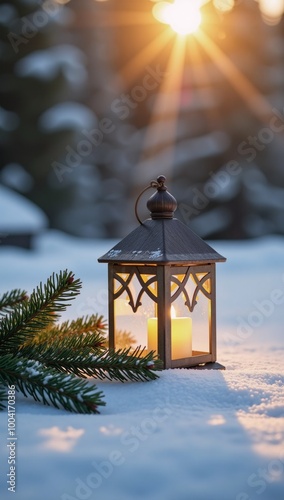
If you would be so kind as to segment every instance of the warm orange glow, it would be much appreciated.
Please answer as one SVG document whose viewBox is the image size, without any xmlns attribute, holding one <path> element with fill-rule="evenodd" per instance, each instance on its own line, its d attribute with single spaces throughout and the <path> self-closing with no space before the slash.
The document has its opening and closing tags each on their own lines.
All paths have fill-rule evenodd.
<svg viewBox="0 0 284 500">
<path fill-rule="evenodd" d="M 151 101 L 151 114 L 144 136 L 144 142 L 140 157 L 135 166 L 135 173 L 138 182 L 147 175 L 153 175 L 157 168 L 157 153 L 167 176 L 171 178 L 174 163 L 178 130 L 178 116 L 183 104 L 189 108 L 195 92 L 197 96 L 201 85 L 207 85 L 210 89 L 210 72 L 202 62 L 203 50 L 208 54 L 214 65 L 219 69 L 255 115 L 264 123 L 268 122 L 272 115 L 271 106 L 255 85 L 249 80 L 223 51 L 220 47 L 200 26 L 201 20 L 201 10 L 210 0 L 175 0 L 161 1 L 153 0 L 154 4 L 151 12 L 124 12 L 107 11 L 107 15 L 100 15 L 98 23 L 109 26 L 113 25 L 122 26 L 136 25 L 140 26 L 150 24 L 157 20 L 165 25 L 165 29 L 159 32 L 128 60 L 112 83 L 113 87 L 122 91 L 125 83 L 128 87 L 141 75 L 143 68 L 147 69 L 158 56 L 163 52 L 163 64 L 154 65 L 161 76 L 157 90 L 153 95 L 149 94 Z M 269 14 L 271 20 L 278 18 L 280 3 L 283 7 L 284 0 L 257 0 L 264 16 Z M 213 0 L 214 7 L 219 11 L 228 12 L 232 10 L 236 4 L 236 0 Z M 184 90 L 184 83 L 187 77 L 185 73 L 186 63 L 191 69 L 190 80 L 191 84 L 189 89 Z M 175 36 L 175 32 L 184 35 L 195 31 L 194 37 L 182 36 Z M 215 111 L 211 110 L 208 119 L 215 120 Z M 165 49 L 169 49 L 165 68 Z M 209 15 L 206 20 L 210 22 Z"/>
<path fill-rule="evenodd" d="M 207 71 L 207 66 L 202 64 L 202 53 L 200 46 L 208 54 L 214 65 L 218 68 L 254 114 L 262 122 L 267 124 L 272 115 L 271 106 L 256 86 L 252 83 L 204 30 L 200 27 L 193 37 L 176 36 L 169 54 L 167 66 L 164 70 L 164 75 L 159 87 L 159 91 L 155 96 L 155 101 L 151 103 L 151 116 L 144 137 L 144 142 L 139 161 L 135 165 L 135 174 L 141 183 L 145 175 L 160 174 L 157 170 L 159 163 L 163 164 L 165 175 L 171 179 L 174 164 L 178 129 L 178 117 L 184 96 L 183 91 L 183 85 L 186 55 L 191 59 L 191 80 L 193 88 L 196 80 L 196 93 L 198 98 L 199 82 L 210 85 L 210 75 Z M 137 74 L 142 62 L 146 65 L 147 57 L 153 56 L 153 48 L 156 56 L 161 48 L 154 42 L 160 38 L 156 37 L 144 50 L 123 69 L 123 73 Z M 177 5 L 177 1 L 173 3 L 162 1 L 154 3 L 153 11 L 154 17 L 164 24 L 168 15 L 167 10 L 171 6 Z M 219 10 L 228 11 L 232 9 L 237 2 L 229 0 L 216 0 L 215 5 Z M 165 29 L 160 35 L 161 40 L 168 35 L 174 36 L 173 30 Z M 196 0 L 196 6 L 199 11 L 209 0 Z M 219 120 L 219 116 L 212 110 L 207 120 Z M 191 89 L 185 95 L 188 100 L 186 105 L 190 107 Z M 191 0 L 186 0 L 189 5 Z M 159 159 L 157 163 L 157 154 Z"/>
<path fill-rule="evenodd" d="M 135 80 L 141 71 L 141 69 L 151 63 L 154 58 L 162 51 L 172 38 L 173 34 L 167 30 L 164 30 L 161 34 L 157 36 L 152 40 L 131 58 L 129 62 L 123 67 L 121 68 L 119 76 L 119 80 L 126 80 L 128 84 Z"/>
<path fill-rule="evenodd" d="M 213 0 L 213 4 L 215 8 L 216 8 L 222 12 L 228 12 L 233 9 L 233 8 L 235 4 L 235 0 Z"/>
<path fill-rule="evenodd" d="M 187 358 L 192 356 L 192 319 L 188 317 L 176 317 L 175 307 L 171 306 L 171 344 L 172 358 L 173 360 L 178 359 Z M 147 338 L 148 342 L 148 350 L 157 352 L 158 348 L 158 321 L 156 316 L 152 318 L 148 318 L 147 329 L 148 334 Z"/>
<path fill-rule="evenodd" d="M 38 434 L 44 437 L 45 441 L 43 442 L 42 447 L 46 449 L 58 452 L 66 453 L 71 451 L 77 443 L 80 438 L 85 434 L 85 430 L 80 428 L 76 429 L 69 425 L 66 430 L 61 429 L 57 426 L 54 426 L 50 428 L 43 428 L 38 431 Z"/>
<path fill-rule="evenodd" d="M 176 317 L 175 309 L 172 305 L 171 310 L 171 318 L 172 350 L 172 359 L 180 359 L 190 357 L 192 356 L 192 322 L 191 318 L 187 317 Z"/>
<path fill-rule="evenodd" d="M 207 34 L 200 30 L 197 35 L 197 39 L 219 69 L 224 75 L 242 98 L 254 114 L 256 116 L 265 123 L 272 117 L 271 105 L 267 100 L 259 91 L 234 64 L 229 58 Z"/>
<path fill-rule="evenodd" d="M 182 81 L 184 69 L 184 61 L 186 49 L 186 37 L 176 37 L 170 53 L 169 58 L 164 77 L 160 85 L 159 92 L 155 98 L 152 110 L 150 121 L 144 139 L 143 153 L 141 158 L 135 169 L 137 178 L 147 175 L 152 175 L 156 172 L 158 176 L 156 158 L 152 154 L 152 149 L 159 145 L 165 147 L 165 153 L 162 160 L 163 165 L 163 169 L 167 178 L 171 178 L 174 161 L 175 142 L 177 133 L 178 115 L 180 108 Z M 164 30 L 168 33 L 172 33 L 172 30 Z"/>
<path fill-rule="evenodd" d="M 176 0 L 172 3 L 166 2 L 160 2 L 154 5 L 153 10 L 153 14 L 156 19 L 163 23 L 170 25 L 175 32 L 181 35 L 191 34 L 197 31 L 201 23 L 202 19 L 200 8 L 201 6 L 201 2 L 197 0 Z"/>
</svg>

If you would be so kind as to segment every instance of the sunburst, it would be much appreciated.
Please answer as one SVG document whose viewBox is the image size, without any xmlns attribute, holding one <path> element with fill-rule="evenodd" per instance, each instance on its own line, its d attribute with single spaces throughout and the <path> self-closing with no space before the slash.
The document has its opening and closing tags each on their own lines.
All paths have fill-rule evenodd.
<svg viewBox="0 0 284 500">
<path fill-rule="evenodd" d="M 203 7 L 210 0 L 171 0 L 167 1 L 153 0 L 152 13 L 143 11 L 123 12 L 118 13 L 107 9 L 98 20 L 101 26 L 137 26 L 137 30 L 141 30 L 148 24 L 158 23 L 164 25 L 164 31 L 159 29 L 156 37 L 149 42 L 128 61 L 126 65 L 119 70 L 119 82 L 124 81 L 127 88 L 136 80 L 146 66 L 157 60 L 160 55 L 167 47 L 168 61 L 164 79 L 155 98 L 144 142 L 142 158 L 138 170 L 142 164 L 145 168 L 145 158 L 150 155 L 154 144 L 159 142 L 163 137 L 167 142 L 166 165 L 162 165 L 163 171 L 170 176 L 173 150 L 175 146 L 178 117 L 181 106 L 181 94 L 183 90 L 183 78 L 186 54 L 190 54 L 192 75 L 198 79 L 198 72 L 203 72 L 203 79 L 210 81 L 210 77 L 202 67 L 202 53 L 205 51 L 244 101 L 248 107 L 261 122 L 267 123 L 272 115 L 271 106 L 262 94 L 234 64 L 216 43 L 206 33 L 204 26 L 209 23 L 208 14 L 204 14 Z M 231 11 L 236 3 L 232 0 L 213 0 L 214 7 L 223 13 Z M 149 169 L 158 168 L 160 173 L 161 164 L 156 166 L 149 162 Z M 171 120 L 164 120 L 164 116 L 171 110 Z M 259 0 L 261 6 L 270 4 L 265 0 Z M 144 168 L 141 177 L 145 176 Z"/>
<path fill-rule="evenodd" d="M 186 35 L 194 33 L 198 30 L 202 20 L 201 9 L 201 2 L 198 0 L 193 1 L 187 0 L 175 0 L 174 3 L 163 1 L 155 4 L 153 8 L 153 15 L 157 20 L 170 26 L 174 31 L 180 35 Z"/>
</svg>

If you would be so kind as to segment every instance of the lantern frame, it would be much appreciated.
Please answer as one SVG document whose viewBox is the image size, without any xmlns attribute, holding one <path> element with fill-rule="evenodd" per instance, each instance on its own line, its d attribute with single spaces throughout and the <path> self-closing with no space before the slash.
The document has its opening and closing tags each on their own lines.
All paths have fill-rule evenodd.
<svg viewBox="0 0 284 500">
<path fill-rule="evenodd" d="M 126 298 L 133 314 L 143 307 L 142 299 L 145 294 L 150 298 L 155 309 L 155 319 L 157 319 L 157 353 L 165 368 L 192 367 L 216 362 L 216 278 L 215 263 L 227 260 L 215 251 L 185 225 L 172 217 L 177 203 L 167 190 L 164 176 L 159 176 L 155 185 L 157 193 L 151 197 L 147 205 L 151 212 L 151 219 L 148 219 L 102 257 L 98 261 L 108 263 L 108 278 L 109 300 L 108 314 L 109 318 L 109 349 L 116 349 L 116 300 L 123 296 Z M 201 296 L 208 299 L 207 319 L 208 349 L 193 350 L 191 356 L 187 355 L 183 357 L 173 358 L 173 324 L 171 316 L 171 307 L 180 296 L 188 312 L 189 319 L 199 305 L 196 303 Z M 135 277 L 140 286 L 135 295 L 131 289 Z M 190 293 L 187 288 L 189 282 L 195 288 Z M 191 334 L 193 339 L 193 330 Z"/>
</svg>

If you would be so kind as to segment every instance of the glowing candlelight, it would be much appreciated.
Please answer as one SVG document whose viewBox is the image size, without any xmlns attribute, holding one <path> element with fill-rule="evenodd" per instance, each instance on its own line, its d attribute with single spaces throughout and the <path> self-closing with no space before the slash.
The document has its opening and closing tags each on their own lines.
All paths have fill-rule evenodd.
<svg viewBox="0 0 284 500">
<path fill-rule="evenodd" d="M 171 330 L 172 352 L 172 359 L 178 359 L 190 357 L 192 356 L 192 322 L 191 318 L 187 317 L 176 317 L 175 308 L 172 305 L 171 310 Z M 157 352 L 157 324 L 158 326 L 157 318 L 148 318 L 148 350 L 153 350 Z"/>
</svg>

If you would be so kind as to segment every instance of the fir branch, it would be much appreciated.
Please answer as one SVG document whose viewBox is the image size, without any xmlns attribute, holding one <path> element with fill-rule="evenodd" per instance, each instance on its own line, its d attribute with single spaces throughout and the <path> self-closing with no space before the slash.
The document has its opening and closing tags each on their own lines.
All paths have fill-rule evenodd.
<svg viewBox="0 0 284 500">
<path fill-rule="evenodd" d="M 130 348 L 116 351 L 110 351 L 106 349 L 96 350 L 90 350 L 94 333 L 84 337 L 81 336 L 66 338 L 62 341 L 54 342 L 51 344 L 44 344 L 24 347 L 21 351 L 21 354 L 45 363 L 45 365 L 55 368 L 56 370 L 71 373 L 81 377 L 93 377 L 101 379 L 118 380 L 122 382 L 129 380 L 146 381 L 155 379 L 159 376 L 155 372 L 161 370 L 162 364 L 157 358 L 154 352 L 146 353 L 144 349 L 138 348 L 134 350 Z"/>
<path fill-rule="evenodd" d="M 6 387 L 4 385 L 0 384 L 0 411 L 2 410 L 6 407 L 5 402 L 6 404 L 7 398 Z"/>
<path fill-rule="evenodd" d="M 91 360 L 90 367 L 93 368 L 93 376 L 102 379 L 117 380 L 123 382 L 131 380 L 132 381 L 146 381 L 158 379 L 158 374 L 155 372 L 162 370 L 163 365 L 154 351 L 148 352 L 144 348 L 138 347 L 135 349 L 131 348 L 114 351 L 115 350 L 107 350 L 97 355 L 91 355 Z"/>
<path fill-rule="evenodd" d="M 73 273 L 66 270 L 51 276 L 45 285 L 40 284 L 33 292 L 28 301 L 23 302 L 8 316 L 4 318 L 1 323 L 0 338 L 0 353 L 14 352 L 15 354 L 19 349 L 20 345 L 34 337 L 38 331 L 45 328 L 55 321 L 59 317 L 59 313 L 65 310 L 69 303 L 66 302 L 74 299 L 79 293 L 81 286 L 80 280 L 74 280 Z"/>
<path fill-rule="evenodd" d="M 85 380 L 80 379 L 71 374 L 61 373 L 51 368 L 47 367 L 35 360 L 27 359 L 22 356 L 15 357 L 9 353 L 0 357 L 0 383 L 5 384 L 12 384 L 26 396 L 30 395 L 37 401 L 73 412 L 86 413 L 98 413 L 98 406 L 104 406 L 105 402 L 102 400 L 103 394 L 96 387 L 91 385 Z"/>
<path fill-rule="evenodd" d="M 68 365 L 73 359 L 77 359 L 79 356 L 83 359 L 90 354 L 90 351 L 100 352 L 105 350 L 103 343 L 105 339 L 98 333 L 91 333 L 76 336 L 75 335 L 61 339 L 56 339 L 52 338 L 52 342 L 47 338 L 46 342 L 38 343 L 40 344 L 29 343 L 22 346 L 19 352 L 24 357 L 42 362 L 49 366 L 53 366 L 60 369 L 60 366 Z"/>
<path fill-rule="evenodd" d="M 48 328 L 40 331 L 37 334 L 30 342 L 38 344 L 41 343 L 51 343 L 55 341 L 62 340 L 67 337 L 80 335 L 84 336 L 86 334 L 93 333 L 97 334 L 98 348 L 102 342 L 105 343 L 105 339 L 102 335 L 104 334 L 107 327 L 106 322 L 103 317 L 96 314 L 93 315 L 79 318 L 75 320 L 63 322 L 61 325 L 52 325 Z M 96 347 L 95 341 L 96 337 L 94 336 L 92 347 Z"/>
<path fill-rule="evenodd" d="M 4 315 L 11 312 L 14 308 L 18 306 L 19 304 L 28 299 L 27 292 L 19 289 L 16 289 L 9 292 L 4 293 L 0 298 L 0 315 Z"/>
<path fill-rule="evenodd" d="M 107 349 L 105 335 L 106 324 L 102 316 L 95 315 L 71 321 L 67 321 L 60 325 L 55 324 L 60 312 L 66 309 L 68 302 L 77 296 L 81 287 L 81 282 L 74 279 L 74 275 L 66 270 L 50 277 L 45 285 L 40 284 L 33 292 L 29 299 L 18 290 L 2 295 L 2 309 L 7 314 L 0 322 L 0 408 L 3 408 L 4 392 L 2 385 L 12 384 L 26 396 L 31 395 L 35 400 L 71 411 L 86 413 L 98 413 L 97 407 L 105 404 L 102 400 L 103 394 L 86 381 L 78 378 L 95 377 L 102 379 L 125 381 L 130 380 L 143 381 L 156 379 L 158 376 L 156 372 L 162 369 L 162 365 L 154 352 L 147 353 L 144 349 L 138 348 L 121 349 L 117 351 Z M 132 340 L 129 332 L 120 332 L 123 342 Z"/>
</svg>

